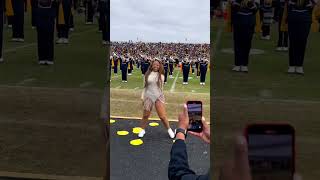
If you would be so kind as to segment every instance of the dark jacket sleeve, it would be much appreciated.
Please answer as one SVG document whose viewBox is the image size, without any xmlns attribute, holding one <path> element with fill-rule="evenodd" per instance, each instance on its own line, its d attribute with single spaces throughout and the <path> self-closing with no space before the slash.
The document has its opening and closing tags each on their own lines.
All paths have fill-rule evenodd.
<svg viewBox="0 0 320 180">
<path fill-rule="evenodd" d="M 171 151 L 171 158 L 169 163 L 168 174 L 169 180 L 209 180 L 209 175 L 196 175 L 195 172 L 190 169 L 188 163 L 188 158 L 186 146 L 185 142 L 182 140 L 176 140 L 176 141 L 173 145 Z"/>
</svg>

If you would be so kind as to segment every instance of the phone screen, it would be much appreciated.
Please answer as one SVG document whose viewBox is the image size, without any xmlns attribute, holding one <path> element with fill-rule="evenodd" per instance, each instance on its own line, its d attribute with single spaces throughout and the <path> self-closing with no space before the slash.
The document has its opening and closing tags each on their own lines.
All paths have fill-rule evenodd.
<svg viewBox="0 0 320 180">
<path fill-rule="evenodd" d="M 294 133 L 289 131 L 284 131 L 280 128 L 270 128 L 262 128 L 259 130 L 255 130 L 247 135 L 248 141 L 248 152 L 250 165 L 252 173 L 253 180 L 293 180 L 294 164 Z"/>
<path fill-rule="evenodd" d="M 202 116 L 202 103 L 199 101 L 189 101 L 187 104 L 188 109 L 189 121 L 189 126 L 188 130 L 191 131 L 201 132 L 202 130 L 202 120 L 201 122 Z"/>
</svg>

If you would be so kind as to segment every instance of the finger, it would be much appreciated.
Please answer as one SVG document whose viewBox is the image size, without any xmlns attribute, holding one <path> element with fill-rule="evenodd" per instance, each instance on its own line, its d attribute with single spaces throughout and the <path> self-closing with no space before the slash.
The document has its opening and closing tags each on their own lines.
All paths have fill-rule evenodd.
<svg viewBox="0 0 320 180">
<path fill-rule="evenodd" d="M 185 116 L 186 114 L 186 118 L 188 116 L 188 112 L 187 105 L 185 103 L 183 106 L 183 111 Z"/>
<path fill-rule="evenodd" d="M 235 169 L 234 169 L 239 177 L 240 177 L 239 179 L 247 180 L 251 180 L 250 170 L 248 156 L 248 149 L 246 139 L 242 136 L 238 136 L 236 139 L 236 143 L 234 155 L 235 161 L 234 163 Z"/>
<path fill-rule="evenodd" d="M 296 173 L 295 172 L 293 180 L 302 180 L 302 176 L 300 174 Z"/>
<path fill-rule="evenodd" d="M 208 129 L 209 127 L 208 123 L 206 122 L 204 117 L 202 115 L 202 123 L 205 129 Z"/>
<path fill-rule="evenodd" d="M 193 131 L 188 131 L 189 134 L 199 137 L 201 137 L 200 133 L 192 132 Z"/>
</svg>

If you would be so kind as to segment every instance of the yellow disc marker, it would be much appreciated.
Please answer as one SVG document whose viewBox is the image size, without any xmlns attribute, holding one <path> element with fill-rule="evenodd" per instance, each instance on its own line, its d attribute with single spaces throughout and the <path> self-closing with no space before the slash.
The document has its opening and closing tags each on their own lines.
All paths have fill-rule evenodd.
<svg viewBox="0 0 320 180">
<path fill-rule="evenodd" d="M 148 124 L 153 127 L 158 126 L 159 126 L 159 123 L 153 122 Z"/>
<path fill-rule="evenodd" d="M 139 134 L 142 129 L 143 128 L 137 127 L 133 128 L 133 131 L 131 131 L 135 134 Z"/>
<path fill-rule="evenodd" d="M 110 120 L 110 124 L 115 123 L 115 120 L 111 119 Z"/>
<path fill-rule="evenodd" d="M 120 136 L 124 136 L 129 134 L 129 132 L 127 131 L 117 131 L 117 134 Z"/>
<path fill-rule="evenodd" d="M 143 142 L 141 139 L 134 139 L 136 140 L 132 140 L 131 139 L 130 144 L 134 146 L 138 146 L 144 143 Z"/>
</svg>

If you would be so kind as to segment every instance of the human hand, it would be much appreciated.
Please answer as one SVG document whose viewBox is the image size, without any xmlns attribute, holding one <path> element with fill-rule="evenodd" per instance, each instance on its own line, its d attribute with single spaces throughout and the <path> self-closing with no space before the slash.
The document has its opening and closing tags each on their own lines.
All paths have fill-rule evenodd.
<svg viewBox="0 0 320 180">
<path fill-rule="evenodd" d="M 241 136 L 237 136 L 235 144 L 233 160 L 227 160 L 220 171 L 219 180 L 252 180 L 252 178 L 249 164 L 248 155 L 247 141 L 246 141 L 245 137 Z M 294 180 L 302 180 L 302 176 L 297 173 L 295 173 L 293 179 Z"/>
<path fill-rule="evenodd" d="M 178 127 L 183 129 L 187 130 L 189 125 L 189 119 L 187 106 L 185 103 L 183 106 L 183 111 L 179 114 L 178 119 Z"/>
<path fill-rule="evenodd" d="M 210 144 L 210 127 L 205 120 L 205 119 L 203 116 L 202 119 L 203 128 L 202 132 L 198 133 L 199 132 L 188 131 L 188 133 L 198 137 L 207 143 Z"/>
</svg>

